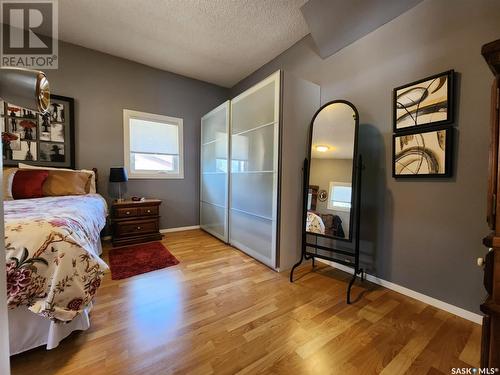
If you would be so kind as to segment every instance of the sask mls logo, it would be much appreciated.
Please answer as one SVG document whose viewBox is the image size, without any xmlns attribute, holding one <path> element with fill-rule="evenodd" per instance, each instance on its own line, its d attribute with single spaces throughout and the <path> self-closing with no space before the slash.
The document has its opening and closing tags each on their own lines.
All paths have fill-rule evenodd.
<svg viewBox="0 0 500 375">
<path fill-rule="evenodd" d="M 1 66 L 8 66 L 39 69 L 58 69 L 58 45 L 57 0 L 39 0 L 23 1 L 1 0 L 1 17 L 2 23 L 1 34 Z"/>
</svg>

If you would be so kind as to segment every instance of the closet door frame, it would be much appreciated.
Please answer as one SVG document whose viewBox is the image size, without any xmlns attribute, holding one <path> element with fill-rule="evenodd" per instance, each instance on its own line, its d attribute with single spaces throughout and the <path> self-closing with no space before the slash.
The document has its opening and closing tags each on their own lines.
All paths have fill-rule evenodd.
<svg viewBox="0 0 500 375">
<path fill-rule="evenodd" d="M 277 263 L 279 244 L 278 242 L 279 236 L 278 230 L 279 226 L 279 194 L 281 135 L 280 133 L 281 125 L 281 70 L 278 70 L 260 82 L 248 89 L 231 100 L 231 107 L 237 102 L 254 93 L 274 81 L 274 137 L 273 160 L 273 188 L 272 211 L 272 240 L 271 257 L 270 261 L 265 257 L 242 244 L 237 242 L 231 242 L 231 227 L 229 226 L 228 238 L 229 244 L 233 245 L 252 257 L 277 271 L 278 267 Z M 232 144 L 233 114 L 231 110 L 228 135 L 229 145 L 229 150 L 228 177 L 229 181 L 228 192 L 228 220 L 232 210 L 231 204 L 232 188 L 232 173 L 231 169 L 232 155 Z M 253 215 L 249 214 L 247 215 L 258 217 L 258 215 Z"/>
<path fill-rule="evenodd" d="M 200 184 L 199 186 L 200 204 L 199 208 L 200 212 L 199 216 L 200 228 L 226 243 L 229 243 L 229 206 L 230 162 L 230 123 L 231 101 L 228 100 L 223 103 L 204 115 L 201 119 L 200 125 L 201 129 L 200 134 Z M 225 184 L 226 192 L 224 199 L 225 207 L 221 207 L 217 205 L 203 201 L 203 148 L 204 130 L 203 121 L 217 112 L 226 109 L 225 124 L 225 129 L 227 136 L 227 140 L 225 144 L 227 159 L 227 168 Z M 215 207 L 224 208 L 224 236 L 222 236 L 218 233 L 209 229 L 209 228 L 203 225 L 202 220 L 203 203 L 215 206 Z"/>
</svg>

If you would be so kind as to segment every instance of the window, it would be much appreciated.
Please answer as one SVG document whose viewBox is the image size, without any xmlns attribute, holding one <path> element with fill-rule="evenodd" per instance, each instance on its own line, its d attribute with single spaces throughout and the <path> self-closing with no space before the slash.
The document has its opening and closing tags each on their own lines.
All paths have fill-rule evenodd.
<svg viewBox="0 0 500 375">
<path fill-rule="evenodd" d="M 351 205 L 351 197 L 352 189 L 351 184 L 347 183 L 335 182 L 330 182 L 329 187 L 329 194 L 327 208 L 331 210 L 344 211 L 350 211 Z"/>
<path fill-rule="evenodd" d="M 237 173 L 248 172 L 249 148 L 249 137 L 246 135 L 237 134 L 232 136 L 231 141 L 231 173 Z"/>
<path fill-rule="evenodd" d="M 184 178 L 183 171 L 183 119 L 177 118 L 128 110 L 124 109 L 124 147 L 125 153 L 124 158 L 126 167 L 130 178 L 153 178 L 157 179 Z"/>
</svg>

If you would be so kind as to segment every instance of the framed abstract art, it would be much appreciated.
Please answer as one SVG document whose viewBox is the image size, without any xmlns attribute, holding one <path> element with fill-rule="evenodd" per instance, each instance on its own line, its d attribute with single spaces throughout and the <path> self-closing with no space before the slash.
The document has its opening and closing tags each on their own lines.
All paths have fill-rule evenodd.
<svg viewBox="0 0 500 375">
<path fill-rule="evenodd" d="M 437 177 L 450 177 L 452 173 L 453 137 L 453 127 L 449 126 L 434 129 L 393 135 L 393 177 L 398 178 Z"/>
<path fill-rule="evenodd" d="M 393 89 L 393 122 L 394 132 L 407 131 L 416 131 L 416 127 L 422 129 L 440 125 L 449 124 L 453 122 L 454 110 L 454 71 L 450 70 Z"/>
<path fill-rule="evenodd" d="M 75 168 L 75 140 L 74 117 L 74 98 L 55 95 L 51 95 L 51 102 L 48 113 L 43 115 L 7 102 L 0 101 L 0 113 L 2 117 L 1 126 L 2 132 L 3 164 L 7 166 L 15 166 L 20 162 L 40 166 Z"/>
</svg>

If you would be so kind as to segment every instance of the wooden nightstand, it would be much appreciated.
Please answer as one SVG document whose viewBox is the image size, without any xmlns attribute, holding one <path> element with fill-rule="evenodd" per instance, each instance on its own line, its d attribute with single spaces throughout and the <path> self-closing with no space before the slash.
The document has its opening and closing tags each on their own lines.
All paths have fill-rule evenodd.
<svg viewBox="0 0 500 375">
<path fill-rule="evenodd" d="M 113 236 L 112 241 L 115 246 L 159 240 L 163 238 L 159 231 L 159 207 L 162 200 L 154 199 L 147 199 L 143 201 L 133 201 L 129 200 L 120 202 L 113 202 L 111 209 L 111 215 Z"/>
</svg>

